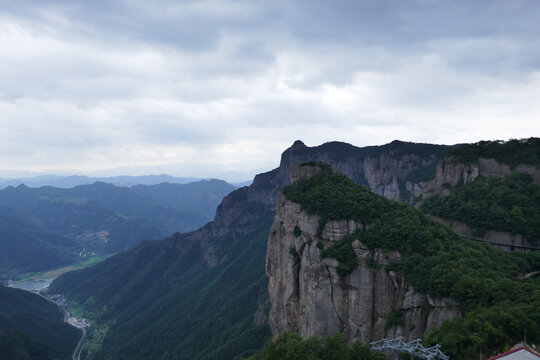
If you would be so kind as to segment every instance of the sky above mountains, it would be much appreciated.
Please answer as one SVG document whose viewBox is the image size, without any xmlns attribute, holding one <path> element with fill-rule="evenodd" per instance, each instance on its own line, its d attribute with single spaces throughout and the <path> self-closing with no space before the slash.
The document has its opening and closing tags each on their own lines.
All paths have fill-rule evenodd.
<svg viewBox="0 0 540 360">
<path fill-rule="evenodd" d="M 464 1 L 460 0 L 304 1 L 120 1 L 0 0 L 0 169 L 89 172 L 99 169 L 126 167 L 148 169 L 158 164 L 192 162 L 224 164 L 241 162 L 256 167 L 276 165 L 281 152 L 299 138 L 310 146 L 337 139 L 361 146 L 387 143 L 395 139 L 448 144 L 489 139 L 505 139 L 540 136 L 540 3 L 536 0 Z"/>
</svg>

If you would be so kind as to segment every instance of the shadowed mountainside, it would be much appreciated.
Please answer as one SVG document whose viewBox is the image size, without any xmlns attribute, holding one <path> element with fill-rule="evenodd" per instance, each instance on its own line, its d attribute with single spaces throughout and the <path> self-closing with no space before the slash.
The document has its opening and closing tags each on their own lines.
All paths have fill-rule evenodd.
<svg viewBox="0 0 540 360">
<path fill-rule="evenodd" d="M 21 185 L 15 188 L 9 187 L 0 191 L 0 257 L 0 270 L 3 278 L 10 278 L 21 273 L 46 270 L 70 264 L 85 255 L 114 253 L 133 247 L 142 240 L 160 238 L 176 232 L 186 232 L 200 227 L 212 219 L 217 206 L 224 196 L 235 188 L 222 180 L 211 180 L 182 185 L 178 184 L 162 184 L 150 186 L 137 186 L 133 188 L 119 187 L 105 183 L 78 186 L 72 189 L 60 189 L 51 187 L 31 188 Z"/>
<path fill-rule="evenodd" d="M 81 331 L 64 322 L 64 312 L 56 305 L 40 296 L 26 291 L 0 286 L 0 354 L 18 354 L 13 358 L 24 359 L 23 354 L 28 351 L 35 356 L 34 351 L 38 351 L 42 358 L 47 359 L 46 355 L 50 354 L 50 359 L 71 359 L 71 355 L 81 336 Z"/>
</svg>

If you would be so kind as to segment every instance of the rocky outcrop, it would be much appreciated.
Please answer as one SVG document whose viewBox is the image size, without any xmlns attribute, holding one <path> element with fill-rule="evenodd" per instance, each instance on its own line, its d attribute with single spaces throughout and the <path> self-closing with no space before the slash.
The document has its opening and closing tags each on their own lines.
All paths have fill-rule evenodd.
<svg viewBox="0 0 540 360">
<path fill-rule="evenodd" d="M 450 156 L 439 162 L 434 180 L 420 185 L 425 197 L 435 193 L 439 193 L 443 195 L 448 195 L 450 191 L 449 188 L 460 184 L 466 184 L 474 181 L 480 175 L 487 178 L 494 176 L 499 177 L 503 177 L 511 174 L 513 170 L 519 172 L 530 174 L 535 183 L 540 185 L 540 170 L 531 165 L 519 165 L 512 170 L 507 164 L 497 162 L 495 159 L 479 158 L 477 162 L 467 164 L 458 161 L 455 157 Z"/>
<path fill-rule="evenodd" d="M 381 146 L 358 148 L 345 143 L 335 142 L 328 143 L 315 147 L 308 147 L 300 141 L 296 141 L 293 146 L 283 153 L 277 175 L 278 180 L 285 184 L 289 183 L 289 170 L 292 165 L 309 161 L 323 162 L 331 165 L 334 170 L 346 175 L 354 182 L 368 186 L 376 193 L 392 200 L 402 199 L 404 189 L 416 195 L 422 191 L 422 179 L 408 179 L 412 172 L 430 167 L 434 168 L 437 163 L 446 153 L 450 148 L 449 146 L 408 143 L 397 141 Z"/>
<path fill-rule="evenodd" d="M 325 162 L 357 183 L 371 187 L 374 192 L 392 199 L 398 199 L 401 195 L 398 184 L 406 179 L 412 171 L 419 170 L 426 166 L 433 166 L 451 147 L 443 145 L 419 144 L 396 141 L 385 145 L 359 148 L 349 144 L 340 142 L 331 142 L 315 147 L 309 147 L 300 141 L 295 141 L 292 146 L 283 152 L 279 167 L 269 172 L 258 174 L 250 186 L 237 189 L 225 197 L 217 209 L 214 221 L 194 232 L 181 236 L 181 243 L 175 238 L 171 239 L 169 247 L 186 247 L 186 244 L 196 244 L 200 247 L 207 265 L 213 267 L 224 259 L 214 249 L 213 240 L 225 237 L 236 238 L 244 236 L 259 226 L 260 220 L 274 213 L 278 191 L 291 182 L 291 167 L 296 164 L 307 162 Z M 413 186 L 419 186 L 416 182 Z"/>
<path fill-rule="evenodd" d="M 420 157 L 414 154 L 407 154 L 400 158 L 396 158 L 392 157 L 388 154 L 383 154 L 374 158 L 369 156 L 364 159 L 363 166 L 363 173 L 369 186 L 376 193 L 392 200 L 399 200 L 402 194 L 399 185 L 400 182 L 405 182 L 412 170 L 427 166 L 437 162 L 436 158 L 431 158 L 422 160 Z M 420 186 L 420 184 L 408 181 L 408 190 L 414 193 L 414 188 Z"/>
<path fill-rule="evenodd" d="M 436 300 L 415 291 L 403 276 L 386 270 L 385 265 L 400 260 L 400 254 L 396 252 L 385 253 L 380 250 L 371 252 L 357 240 L 353 242 L 353 248 L 361 265 L 350 274 L 343 277 L 337 273 L 338 262 L 334 259 L 321 257 L 321 248 L 327 248 L 363 225 L 352 221 L 331 221 L 327 223 L 320 237 L 317 234 L 319 216 L 306 214 L 299 205 L 288 200 L 280 193 L 277 199 L 277 210 L 269 236 L 266 263 L 266 272 L 269 278 L 268 290 L 272 306 L 268 318 L 274 339 L 284 332 L 296 332 L 305 337 L 313 335 L 326 336 L 341 332 L 349 343 L 359 339 L 365 343 L 386 337 L 391 338 L 402 336 L 409 340 L 421 337 L 424 332 L 438 327 L 446 320 L 459 315 L 457 304 L 449 299 Z"/>
</svg>

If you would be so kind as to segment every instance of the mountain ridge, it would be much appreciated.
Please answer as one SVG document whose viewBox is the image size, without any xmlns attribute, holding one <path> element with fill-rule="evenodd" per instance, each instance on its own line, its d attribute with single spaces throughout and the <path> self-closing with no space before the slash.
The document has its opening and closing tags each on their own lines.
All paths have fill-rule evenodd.
<svg viewBox="0 0 540 360">
<path fill-rule="evenodd" d="M 217 205 L 225 195 L 235 188 L 231 185 L 221 180 L 214 180 L 184 184 L 167 184 L 148 186 L 136 186 L 132 188 L 118 187 L 112 184 L 100 182 L 89 185 L 83 185 L 70 189 L 61 189 L 48 186 L 37 188 L 31 188 L 22 184 L 16 187 L 9 187 L 0 191 L 0 220 L 3 225 L 0 229 L 0 245 L 2 261 L 2 275 L 5 280 L 24 273 L 49 270 L 73 263 L 79 259 L 81 251 L 90 254 L 107 254 L 119 252 L 135 245 L 141 240 L 161 238 L 176 232 L 185 232 L 202 226 L 213 218 Z"/>
<path fill-rule="evenodd" d="M 267 325 L 258 325 L 264 317 L 267 280 L 264 274 L 264 261 L 269 229 L 274 215 L 278 191 L 290 181 L 290 168 L 293 163 L 308 161 L 330 161 L 331 165 L 362 183 L 371 183 L 388 196 L 399 196 L 399 182 L 403 183 L 412 171 L 437 162 L 451 147 L 434 145 L 397 142 L 365 149 L 342 143 L 329 143 L 316 147 L 308 147 L 298 140 L 282 154 L 279 167 L 266 173 L 258 174 L 250 186 L 237 189 L 227 196 L 217 208 L 214 221 L 189 234 L 177 234 L 170 238 L 154 243 L 143 243 L 133 250 L 108 259 L 100 265 L 85 270 L 65 274 L 53 282 L 49 291 L 63 293 L 73 301 L 98 313 L 107 305 L 108 313 L 100 317 L 101 321 L 115 321 L 96 358 L 114 358 L 120 354 L 129 354 L 133 359 L 144 358 L 141 354 L 151 351 L 157 356 L 176 356 L 180 359 L 230 359 L 260 348 L 270 333 Z M 141 346 L 142 339 L 157 339 L 158 334 L 164 347 Z M 177 337 L 189 333 L 204 334 L 205 342 L 192 336 Z M 124 275 L 115 281 L 106 276 L 112 271 Z M 220 302 L 215 302 L 208 294 L 209 288 L 219 295 Z M 204 318 L 193 319 L 192 313 L 203 310 Z M 160 307 L 170 309 L 168 317 L 159 311 Z M 159 294 L 164 294 L 157 306 L 153 301 Z M 130 314 L 135 314 L 138 308 L 143 314 L 134 319 Z M 150 329 L 145 328 L 150 320 L 154 323 Z M 187 293 L 191 290 L 189 298 L 182 295 Z M 138 293 L 148 294 L 137 298 Z M 256 312 L 259 320 L 254 322 Z"/>
</svg>

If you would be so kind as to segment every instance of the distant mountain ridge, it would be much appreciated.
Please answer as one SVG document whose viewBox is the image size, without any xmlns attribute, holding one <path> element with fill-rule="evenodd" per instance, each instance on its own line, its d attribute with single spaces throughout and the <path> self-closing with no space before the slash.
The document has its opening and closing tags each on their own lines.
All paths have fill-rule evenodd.
<svg viewBox="0 0 540 360">
<path fill-rule="evenodd" d="M 72 263 L 85 253 L 108 254 L 114 253 L 133 247 L 142 240 L 162 238 L 176 232 L 186 232 L 200 227 L 212 219 L 216 208 L 223 197 L 236 188 L 221 180 L 202 181 L 186 184 L 161 184 L 149 186 L 139 185 L 130 188 L 99 182 L 89 185 L 83 185 L 70 189 L 63 189 L 51 187 L 30 188 L 24 185 L 0 189 L 0 278 L 5 279 L 22 272 L 42 271 Z"/>
<path fill-rule="evenodd" d="M 0 169 L 0 189 L 9 185 L 14 186 L 24 183 L 29 187 L 52 186 L 66 188 L 93 183 L 97 181 L 109 182 L 121 186 L 130 186 L 138 184 L 145 185 L 152 185 L 165 182 L 182 184 L 205 179 L 221 179 L 234 185 L 249 181 L 257 174 L 275 166 L 274 161 L 243 161 L 225 164 L 194 162 L 171 163 L 167 164 L 144 166 L 128 166 L 99 170 L 92 170 L 81 175 L 81 171 L 73 170 L 65 170 L 37 172 L 10 170 Z"/>
<path fill-rule="evenodd" d="M 118 186 L 150 185 L 154 185 L 162 183 L 185 184 L 197 181 L 203 180 L 202 178 L 188 177 L 176 177 L 164 174 L 159 175 L 152 175 L 132 176 L 126 175 L 122 176 L 102 177 L 91 177 L 80 175 L 63 176 L 51 175 L 45 175 L 25 178 L 5 179 L 0 179 L 0 190 L 9 186 L 15 187 L 21 184 L 34 188 L 35 187 L 50 186 L 58 188 L 71 188 L 82 185 L 90 185 L 96 182 L 100 182 L 109 183 Z"/>
</svg>

